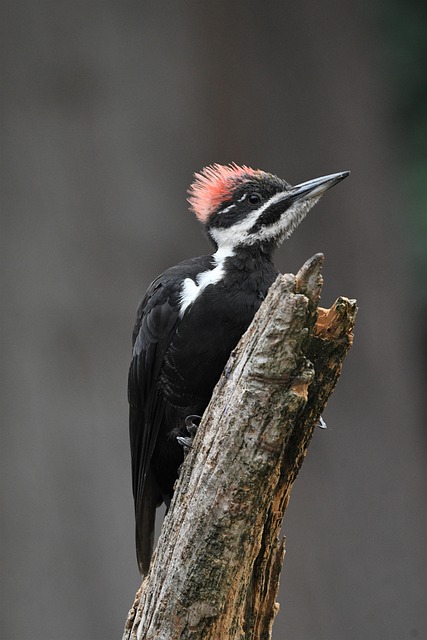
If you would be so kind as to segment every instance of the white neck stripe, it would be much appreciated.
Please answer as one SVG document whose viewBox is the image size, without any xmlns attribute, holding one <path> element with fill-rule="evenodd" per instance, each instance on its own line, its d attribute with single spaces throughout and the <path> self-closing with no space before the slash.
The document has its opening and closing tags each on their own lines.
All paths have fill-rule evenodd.
<svg viewBox="0 0 427 640">
<path fill-rule="evenodd" d="M 189 278 L 185 278 L 182 284 L 182 288 L 180 296 L 180 316 L 182 317 L 189 306 L 194 302 L 207 286 L 216 284 L 225 276 L 225 262 L 227 258 L 234 255 L 234 251 L 227 247 L 220 247 L 213 256 L 215 263 L 215 268 L 197 274 L 196 280 Z"/>
</svg>

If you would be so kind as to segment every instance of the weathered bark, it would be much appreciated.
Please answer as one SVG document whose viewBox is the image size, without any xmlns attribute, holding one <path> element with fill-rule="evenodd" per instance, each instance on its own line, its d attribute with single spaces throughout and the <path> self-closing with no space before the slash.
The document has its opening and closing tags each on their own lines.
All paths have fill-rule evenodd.
<svg viewBox="0 0 427 640">
<path fill-rule="evenodd" d="M 166 517 L 149 574 L 142 584 L 127 620 L 123 640 L 144 639 L 269 639 L 278 605 L 276 599 L 284 551 L 284 539 L 279 540 L 280 529 L 292 486 L 300 468 L 315 427 L 340 374 L 343 359 L 351 345 L 356 308 L 355 302 L 340 297 L 330 310 L 318 309 L 322 281 L 321 270 L 323 257 L 320 253 L 307 262 L 296 276 L 287 274 L 277 279 L 250 327 L 231 356 L 204 415 L 193 446 L 183 466 L 170 510 Z"/>
</svg>

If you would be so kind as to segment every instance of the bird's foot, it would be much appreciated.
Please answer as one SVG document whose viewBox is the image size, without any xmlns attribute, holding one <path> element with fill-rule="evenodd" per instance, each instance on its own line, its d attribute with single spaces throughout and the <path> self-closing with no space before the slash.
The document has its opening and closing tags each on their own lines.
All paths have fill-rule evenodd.
<svg viewBox="0 0 427 640">
<path fill-rule="evenodd" d="M 186 456 L 192 446 L 194 439 L 196 433 L 201 421 L 201 416 L 195 415 L 190 415 L 185 418 L 185 426 L 189 436 L 186 437 L 182 436 L 178 436 L 177 439 L 178 443 L 183 447 L 184 451 L 184 456 Z"/>
<path fill-rule="evenodd" d="M 318 427 L 322 429 L 327 429 L 327 426 L 322 416 L 321 415 L 317 424 L 317 428 Z"/>
</svg>

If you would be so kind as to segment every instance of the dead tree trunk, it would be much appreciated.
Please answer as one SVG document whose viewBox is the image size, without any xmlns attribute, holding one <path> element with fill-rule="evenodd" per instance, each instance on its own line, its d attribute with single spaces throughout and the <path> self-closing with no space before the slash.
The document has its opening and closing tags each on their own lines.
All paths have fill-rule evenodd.
<svg viewBox="0 0 427 640">
<path fill-rule="evenodd" d="M 319 253 L 306 263 L 296 276 L 287 274 L 277 279 L 251 325 L 232 354 L 205 413 L 193 447 L 183 466 L 170 510 L 165 519 L 149 574 L 141 586 L 127 620 L 123 640 L 231 639 L 269 640 L 278 605 L 276 599 L 284 551 L 284 539 L 279 540 L 280 529 L 292 486 L 304 459 L 312 434 L 340 374 L 343 360 L 352 343 L 356 303 L 342 297 L 328 310 L 318 308 L 322 282 L 321 270 L 323 256 Z"/>
</svg>

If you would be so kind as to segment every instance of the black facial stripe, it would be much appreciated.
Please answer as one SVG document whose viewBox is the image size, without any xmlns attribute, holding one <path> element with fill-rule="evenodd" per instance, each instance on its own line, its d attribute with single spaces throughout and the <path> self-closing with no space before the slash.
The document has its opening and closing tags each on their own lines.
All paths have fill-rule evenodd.
<svg viewBox="0 0 427 640">
<path fill-rule="evenodd" d="M 213 228 L 227 228 L 233 226 L 237 223 L 245 218 L 248 212 L 244 209 L 239 210 L 239 206 L 235 206 L 227 211 L 220 211 L 214 214 L 209 222 L 209 226 Z"/>
<path fill-rule="evenodd" d="M 280 218 L 285 211 L 290 207 L 292 203 L 291 199 L 283 201 L 272 204 L 262 213 L 260 217 L 252 227 L 248 230 L 248 234 L 253 234 L 258 232 L 263 228 L 270 226 L 276 223 Z"/>
</svg>

